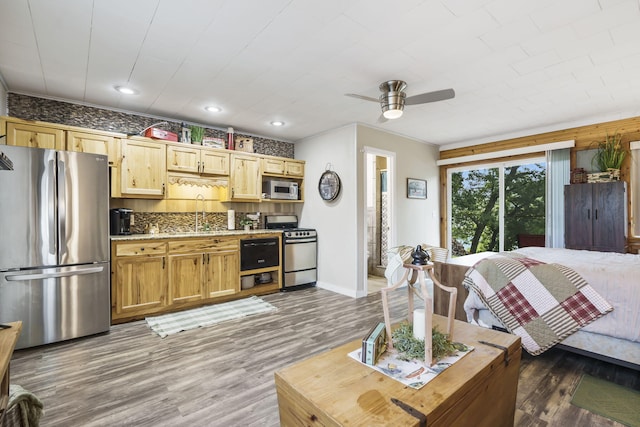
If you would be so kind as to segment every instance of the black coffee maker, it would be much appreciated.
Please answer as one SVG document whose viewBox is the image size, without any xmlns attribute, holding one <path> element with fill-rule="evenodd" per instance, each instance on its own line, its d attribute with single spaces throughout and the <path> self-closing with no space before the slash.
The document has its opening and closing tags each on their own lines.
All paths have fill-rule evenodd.
<svg viewBox="0 0 640 427">
<path fill-rule="evenodd" d="M 131 234 L 131 219 L 132 209 L 122 208 L 116 208 L 110 210 L 110 235 L 127 235 Z"/>
</svg>

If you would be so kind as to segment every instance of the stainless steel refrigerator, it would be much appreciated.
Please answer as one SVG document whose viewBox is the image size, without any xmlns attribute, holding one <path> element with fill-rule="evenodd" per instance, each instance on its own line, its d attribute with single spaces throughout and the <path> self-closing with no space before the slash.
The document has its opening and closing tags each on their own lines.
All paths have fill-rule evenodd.
<svg viewBox="0 0 640 427">
<path fill-rule="evenodd" d="M 13 170 L 0 170 L 0 323 L 22 320 L 23 328 L 16 348 L 25 348 L 108 331 L 110 326 L 110 293 L 108 169 L 107 156 L 21 147 L 3 146 L 2 150 L 13 161 Z"/>
</svg>

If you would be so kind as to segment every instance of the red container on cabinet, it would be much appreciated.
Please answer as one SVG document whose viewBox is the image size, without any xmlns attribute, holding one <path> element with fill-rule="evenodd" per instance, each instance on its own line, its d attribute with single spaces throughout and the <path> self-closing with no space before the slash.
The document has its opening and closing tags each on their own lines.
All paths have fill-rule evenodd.
<svg viewBox="0 0 640 427">
<path fill-rule="evenodd" d="M 160 129 L 151 127 L 145 131 L 145 136 L 151 138 L 166 140 L 176 142 L 178 141 L 178 137 L 176 133 L 174 133 Z"/>
</svg>

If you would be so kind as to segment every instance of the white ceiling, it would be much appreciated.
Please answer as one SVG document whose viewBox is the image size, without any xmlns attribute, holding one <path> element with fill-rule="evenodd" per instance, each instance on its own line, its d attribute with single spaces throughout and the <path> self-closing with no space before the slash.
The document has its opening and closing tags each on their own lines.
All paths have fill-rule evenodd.
<svg viewBox="0 0 640 427">
<path fill-rule="evenodd" d="M 640 115 L 640 0 L 167 0 L 0 0 L 0 73 L 9 91 L 94 105 L 220 127 L 233 126 L 239 131 L 293 141 L 356 121 L 437 145 L 457 146 Z M 380 108 L 376 103 L 345 97 L 345 92 L 377 97 L 380 82 L 400 78 L 408 83 L 407 96 L 452 87 L 456 92 L 455 99 L 424 105 L 407 106 L 401 119 L 377 124 Z M 136 96 L 123 96 L 114 91 L 114 85 L 130 85 L 140 92 Z M 214 114 L 203 111 L 206 105 L 219 105 L 224 112 Z M 277 129 L 268 124 L 274 120 L 285 120 L 286 126 Z"/>
</svg>

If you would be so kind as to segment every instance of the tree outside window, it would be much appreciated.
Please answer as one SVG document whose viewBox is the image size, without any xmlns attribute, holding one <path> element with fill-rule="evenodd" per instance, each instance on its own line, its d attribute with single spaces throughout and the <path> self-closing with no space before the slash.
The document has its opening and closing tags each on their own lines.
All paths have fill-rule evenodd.
<svg viewBox="0 0 640 427">
<path fill-rule="evenodd" d="M 504 250 L 512 250 L 518 248 L 518 235 L 524 234 L 535 235 L 545 235 L 545 189 L 546 167 L 544 162 L 513 165 L 471 169 L 451 173 L 451 222 L 452 254 L 456 256 L 486 251 L 500 251 L 500 244 L 502 240 Z M 502 187 L 504 191 L 503 201 L 500 196 Z"/>
</svg>

